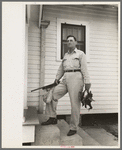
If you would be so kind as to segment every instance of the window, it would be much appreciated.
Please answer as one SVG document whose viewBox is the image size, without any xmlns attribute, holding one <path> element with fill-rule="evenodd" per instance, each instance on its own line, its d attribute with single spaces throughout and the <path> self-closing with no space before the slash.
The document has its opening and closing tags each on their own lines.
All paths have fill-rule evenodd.
<svg viewBox="0 0 122 150">
<path fill-rule="evenodd" d="M 64 55 L 67 51 L 66 37 L 71 34 L 72 34 L 76 37 L 78 44 L 77 43 L 77 48 L 85 52 L 87 58 L 87 62 L 89 62 L 89 23 L 90 23 L 89 21 L 85 22 L 81 20 L 82 21 L 78 20 L 80 21 L 75 20 L 63 19 L 57 18 L 57 61 L 61 61 Z"/>
<path fill-rule="evenodd" d="M 64 55 L 67 51 L 67 41 L 66 39 L 68 35 L 72 35 L 76 37 L 77 41 L 77 43 L 76 47 L 80 50 L 81 50 L 85 52 L 85 26 L 79 25 L 74 25 L 63 23 L 61 23 L 61 59 L 62 59 Z"/>
</svg>

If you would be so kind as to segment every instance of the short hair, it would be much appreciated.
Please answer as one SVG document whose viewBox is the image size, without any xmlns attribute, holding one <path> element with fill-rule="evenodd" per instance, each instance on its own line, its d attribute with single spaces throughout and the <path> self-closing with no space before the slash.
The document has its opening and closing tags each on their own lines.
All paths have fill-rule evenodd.
<svg viewBox="0 0 122 150">
<path fill-rule="evenodd" d="M 69 35 L 68 34 L 67 39 L 70 37 L 73 37 L 75 41 L 77 41 L 75 36 L 71 35 Z"/>
</svg>

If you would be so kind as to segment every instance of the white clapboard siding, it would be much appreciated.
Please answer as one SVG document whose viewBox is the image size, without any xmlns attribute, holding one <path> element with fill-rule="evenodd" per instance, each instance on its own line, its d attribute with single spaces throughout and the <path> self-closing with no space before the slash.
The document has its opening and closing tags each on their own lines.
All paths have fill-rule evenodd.
<svg viewBox="0 0 122 150">
<path fill-rule="evenodd" d="M 30 36 L 29 39 L 30 42 L 40 42 L 40 37 L 36 37 Z"/>
<path fill-rule="evenodd" d="M 118 104 L 108 104 L 104 105 L 106 104 L 102 104 L 98 105 L 100 104 L 95 104 L 95 102 L 92 102 L 93 108 L 97 110 L 98 109 L 105 109 L 103 108 L 107 109 L 112 108 L 117 108 L 118 106 Z M 71 110 L 71 106 L 69 105 L 58 105 L 58 107 L 59 111 L 60 109 L 64 108 L 64 110 L 68 109 Z M 83 106 L 82 109 L 85 109 Z M 89 107 L 88 106 L 88 108 L 89 108 Z"/>
<path fill-rule="evenodd" d="M 56 35 L 48 34 L 48 36 L 45 36 L 47 40 L 48 39 L 52 39 L 52 37 L 55 41 L 56 39 Z M 55 37 L 55 38 L 54 39 L 54 37 Z"/>
<path fill-rule="evenodd" d="M 98 110 L 96 109 L 105 109 L 103 108 L 107 109 L 112 108 L 117 108 L 119 106 L 116 104 L 105 104 L 107 105 L 103 104 L 98 105 L 100 104 L 96 104 L 93 102 L 92 104 L 94 108 L 94 109 Z M 69 104 L 68 106 L 62 105 L 58 105 L 58 108 L 56 108 L 60 110 L 61 109 L 67 110 L 65 109 L 71 109 L 71 106 Z M 84 108 L 83 107 L 83 109 L 84 109 Z"/>
<path fill-rule="evenodd" d="M 93 105 L 94 109 L 89 111 L 84 108 L 81 108 L 81 113 L 85 114 L 90 113 L 111 113 L 118 112 L 118 40 L 117 11 L 118 10 L 111 7 L 94 6 L 88 5 L 85 7 L 81 6 L 69 5 L 44 5 L 43 16 L 45 20 L 50 20 L 50 25 L 46 28 L 45 37 L 45 82 L 44 80 L 45 85 L 52 83 L 54 80 L 59 66 L 62 61 L 57 61 L 57 18 L 75 20 L 81 21 L 89 23 L 89 57 L 90 59 L 88 64 L 88 68 L 91 80 L 92 86 L 91 88 L 94 96 L 95 101 Z M 71 109 L 70 102 L 68 93 L 59 100 L 57 111 L 58 114 L 71 114 Z"/>
<path fill-rule="evenodd" d="M 35 96 L 35 93 L 39 95 L 39 91 L 38 90 L 33 92 L 30 92 L 34 89 L 36 88 L 34 87 L 28 87 L 28 90 L 27 91 L 29 96 L 34 94 Z M 37 88 L 38 88 L 38 87 L 37 86 Z"/>
<path fill-rule="evenodd" d="M 106 76 L 106 74 L 104 75 L 102 74 L 101 76 L 99 75 L 100 76 L 96 75 L 95 77 L 94 73 L 92 77 L 91 75 L 91 80 L 117 80 L 118 79 L 117 76 L 112 76 L 114 75 L 111 76 Z M 50 74 L 46 73 L 45 78 L 48 79 L 54 79 L 56 75 L 54 74 L 56 73 L 51 74 L 53 73 Z M 49 80 L 45 80 L 46 83 L 46 81 L 49 82 Z M 111 73 L 109 74 L 111 75 Z M 115 81 L 115 83 L 116 83 L 116 82 Z"/>
<path fill-rule="evenodd" d="M 45 42 L 45 46 L 51 48 L 56 48 L 57 47 L 56 44 L 47 42 Z"/>
<path fill-rule="evenodd" d="M 115 51 L 115 49 L 113 49 L 114 51 L 113 52 L 111 48 L 109 51 L 104 51 L 104 50 L 103 48 L 101 52 L 101 49 L 98 49 L 94 50 L 96 49 L 91 49 L 90 57 L 91 56 L 92 58 L 92 55 L 96 56 L 94 55 L 98 56 L 97 55 L 107 56 L 111 57 L 109 56 L 118 56 L 118 53 L 119 52 Z"/>
<path fill-rule="evenodd" d="M 29 46 L 36 47 L 40 47 L 41 43 L 38 41 L 29 41 L 28 45 L 29 43 Z"/>
<path fill-rule="evenodd" d="M 39 87 L 39 83 L 28 83 L 28 87 L 32 88 L 31 87 L 37 88 L 36 87 L 38 88 Z"/>
<path fill-rule="evenodd" d="M 115 37 L 117 36 L 113 37 L 110 35 L 106 35 L 104 39 L 109 40 L 117 40 L 117 37 Z M 91 35 L 90 37 L 94 38 L 94 40 L 97 39 L 97 40 L 101 40 L 103 38 L 98 35 Z M 111 34 L 111 33 L 112 32 L 108 33 Z M 92 40 L 92 39 L 91 38 L 91 40 Z"/>
<path fill-rule="evenodd" d="M 35 97 L 39 96 L 38 92 L 36 91 L 32 92 L 30 92 L 28 97 L 30 98 L 31 97 Z"/>
<path fill-rule="evenodd" d="M 29 66 L 28 64 L 28 68 L 31 69 L 40 69 L 40 65 L 37 64 L 37 65 L 30 64 Z"/>
<path fill-rule="evenodd" d="M 31 57 L 31 55 L 34 56 L 40 56 L 40 48 L 38 49 L 31 47 L 29 47 L 29 53 L 28 53 Z"/>
<path fill-rule="evenodd" d="M 38 107 L 39 103 L 39 101 L 32 101 L 34 102 L 29 101 L 27 102 L 28 106 L 31 106 Z"/>
<path fill-rule="evenodd" d="M 93 99 L 96 100 L 92 102 L 93 105 L 102 104 L 102 105 L 106 103 L 106 104 L 110 104 L 110 100 L 102 100 L 96 99 L 96 97 Z M 64 106 L 63 105 L 67 106 L 70 105 L 70 101 L 65 102 L 61 101 L 63 102 L 60 102 L 60 99 L 58 103 L 59 107 L 60 105 Z M 115 99 L 111 101 L 111 104 L 116 104 L 117 106 L 118 102 L 119 101 L 115 101 Z"/>
<path fill-rule="evenodd" d="M 31 61 L 29 58 L 28 63 L 31 64 L 35 65 L 38 64 L 39 65 L 40 64 L 40 60 L 34 59 L 36 60 L 31 59 Z"/>
<path fill-rule="evenodd" d="M 39 95 L 35 96 L 28 96 L 28 102 L 38 102 L 39 100 Z"/>
<path fill-rule="evenodd" d="M 90 47 L 90 50 L 96 52 L 100 53 L 99 52 L 99 50 L 102 54 L 103 53 L 111 52 L 109 53 L 113 54 L 116 53 L 114 54 L 118 53 L 118 50 L 117 52 L 118 48 L 112 47 L 107 48 L 109 47 L 105 48 L 107 47 L 96 47 L 92 46 L 94 47 Z"/>
<path fill-rule="evenodd" d="M 28 88 L 28 103 L 27 101 L 28 106 L 34 106 L 38 108 L 39 96 L 39 90 L 34 92 L 31 92 L 31 90 L 38 88 L 40 84 L 40 59 L 41 53 L 40 55 L 41 43 L 41 33 L 39 28 L 38 27 L 38 22 L 32 22 L 32 20 L 29 24 L 29 28 L 28 41 L 28 86 L 27 84 Z"/>
<path fill-rule="evenodd" d="M 89 58 L 94 59 L 101 59 L 106 60 L 107 59 L 108 61 L 108 55 L 104 56 L 105 55 L 91 55 L 91 57 Z M 118 56 L 109 56 L 110 60 L 114 60 L 112 61 L 117 60 Z"/>
<path fill-rule="evenodd" d="M 112 64 L 106 64 L 96 63 L 92 63 L 91 61 L 90 65 L 88 62 L 88 68 L 89 66 L 94 67 L 99 67 L 102 68 L 100 67 L 107 68 L 116 68 L 116 64 L 110 65 Z M 58 68 L 61 62 L 60 61 L 55 63 L 54 61 L 46 60 L 45 63 L 47 65 L 49 65 L 58 66 Z"/>
</svg>

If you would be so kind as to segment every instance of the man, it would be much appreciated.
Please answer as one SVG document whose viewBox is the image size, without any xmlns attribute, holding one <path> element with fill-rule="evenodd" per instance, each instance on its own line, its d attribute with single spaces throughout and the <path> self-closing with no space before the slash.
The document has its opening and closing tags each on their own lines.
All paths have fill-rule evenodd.
<svg viewBox="0 0 122 150">
<path fill-rule="evenodd" d="M 89 91 L 90 87 L 91 86 L 88 72 L 87 67 L 86 57 L 83 51 L 81 51 L 76 48 L 77 42 L 75 37 L 71 35 L 70 34 L 67 38 L 67 40 L 68 52 L 65 54 L 61 64 L 58 70 L 55 81 L 53 82 L 57 83 L 58 85 L 54 88 L 53 93 L 53 97 L 51 102 L 46 104 L 46 111 L 45 109 L 46 114 L 50 115 L 50 117 L 47 121 L 42 123 L 42 125 L 44 125 L 57 124 L 56 111 L 57 104 L 57 100 L 64 96 L 68 91 L 69 93 L 69 94 L 71 105 L 71 115 L 70 126 L 70 130 L 67 135 L 68 136 L 74 135 L 77 131 L 79 122 L 80 113 L 80 109 L 81 103 L 78 96 L 80 91 L 84 90 L 83 89 L 84 83 L 85 85 L 85 90 Z M 63 77 L 62 81 L 59 84 L 58 83 L 58 81 Z"/>
</svg>

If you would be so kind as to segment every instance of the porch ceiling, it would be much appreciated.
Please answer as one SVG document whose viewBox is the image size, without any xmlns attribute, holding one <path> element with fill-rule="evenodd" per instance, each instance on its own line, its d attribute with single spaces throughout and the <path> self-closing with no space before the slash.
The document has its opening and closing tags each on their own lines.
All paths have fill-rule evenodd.
<svg viewBox="0 0 122 150">
<path fill-rule="evenodd" d="M 98 4 L 100 5 L 96 4 L 79 4 L 81 5 L 73 4 L 69 5 L 68 3 L 68 5 L 64 5 L 60 4 L 60 5 L 69 7 L 73 7 L 77 8 L 75 7 L 80 8 L 84 8 L 82 7 L 91 8 L 95 8 L 100 9 L 104 8 L 117 9 L 118 8 L 118 4 L 100 4 L 102 5 Z"/>
</svg>

